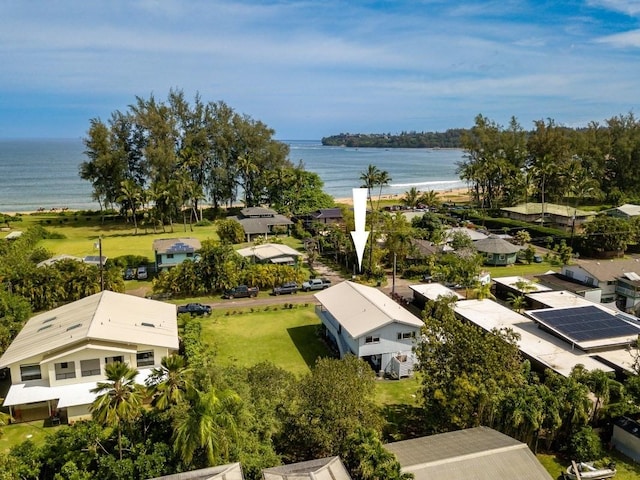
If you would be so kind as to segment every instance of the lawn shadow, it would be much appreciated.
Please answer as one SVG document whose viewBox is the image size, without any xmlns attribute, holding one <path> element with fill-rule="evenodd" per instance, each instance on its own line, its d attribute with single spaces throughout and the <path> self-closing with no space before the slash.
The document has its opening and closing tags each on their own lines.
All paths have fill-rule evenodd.
<svg viewBox="0 0 640 480">
<path fill-rule="evenodd" d="M 386 423 L 384 428 L 383 435 L 386 441 L 396 441 L 424 436 L 430 433 L 425 429 L 424 412 L 422 407 L 404 404 L 391 404 L 382 407 L 381 413 Z"/>
<path fill-rule="evenodd" d="M 326 345 L 318 335 L 318 325 L 305 325 L 301 326 L 288 328 L 287 332 L 308 367 L 311 368 L 315 365 L 317 359 L 323 357 L 332 356 Z"/>
</svg>

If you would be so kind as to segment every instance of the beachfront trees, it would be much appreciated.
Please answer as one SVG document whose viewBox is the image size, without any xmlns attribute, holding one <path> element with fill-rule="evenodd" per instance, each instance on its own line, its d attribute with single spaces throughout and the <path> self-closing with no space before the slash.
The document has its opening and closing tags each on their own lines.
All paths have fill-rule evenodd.
<svg viewBox="0 0 640 480">
<path fill-rule="evenodd" d="M 128 193 L 145 191 L 156 220 L 165 224 L 173 224 L 183 211 L 190 222 L 199 220 L 199 206 L 202 201 L 209 201 L 216 207 L 233 203 L 241 192 L 247 206 L 276 202 L 268 198 L 274 194 L 272 171 L 293 168 L 288 159 L 289 146 L 273 139 L 274 131 L 261 122 L 235 112 L 223 102 L 205 103 L 198 94 L 191 105 L 180 90 L 171 90 L 166 101 L 159 101 L 153 96 L 147 99 L 138 96 L 126 112 L 115 111 L 109 120 L 92 119 L 85 140 L 87 160 L 80 167 L 80 177 L 92 183 L 94 197 L 102 208 L 116 205 L 126 212 L 139 203 Z M 305 178 L 300 187 L 314 183 L 313 179 Z M 123 181 L 127 187 L 123 193 Z M 297 169 L 305 171 L 300 164 Z"/>
</svg>

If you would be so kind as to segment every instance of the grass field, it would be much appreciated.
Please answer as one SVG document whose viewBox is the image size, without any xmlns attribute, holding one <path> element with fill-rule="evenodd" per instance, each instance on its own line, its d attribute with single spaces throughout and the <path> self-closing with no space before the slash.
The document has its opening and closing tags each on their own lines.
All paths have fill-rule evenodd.
<svg viewBox="0 0 640 480">
<path fill-rule="evenodd" d="M 215 310 L 212 316 L 203 319 L 203 341 L 215 350 L 218 361 L 224 364 L 234 364 L 240 366 L 251 366 L 262 361 L 268 360 L 285 369 L 298 375 L 308 373 L 318 357 L 331 355 L 318 336 L 318 330 L 320 323 L 310 299 L 309 306 L 300 305 L 291 309 L 284 309 L 282 305 L 256 308 L 254 312 L 250 310 Z"/>
<path fill-rule="evenodd" d="M 53 432 L 57 429 L 66 427 L 62 426 L 49 427 L 45 428 L 42 420 L 38 421 L 13 424 L 2 427 L 0 439 L 0 452 L 4 453 L 8 452 L 10 448 L 27 440 L 31 440 L 36 444 L 40 444 L 47 434 Z"/>
<path fill-rule="evenodd" d="M 629 458 L 616 451 L 610 451 L 607 456 L 613 460 L 616 464 L 616 468 L 617 472 L 615 476 L 615 480 L 636 480 L 640 478 L 640 465 L 636 464 Z M 553 479 L 561 479 L 562 475 L 570 464 L 571 460 L 551 454 L 540 453 L 536 455 L 538 459 Z"/>
</svg>

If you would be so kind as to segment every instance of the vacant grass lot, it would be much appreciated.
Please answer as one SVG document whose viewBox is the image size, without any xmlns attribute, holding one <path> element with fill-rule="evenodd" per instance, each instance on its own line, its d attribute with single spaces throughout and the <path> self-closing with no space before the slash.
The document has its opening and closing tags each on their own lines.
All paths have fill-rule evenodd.
<svg viewBox="0 0 640 480">
<path fill-rule="evenodd" d="M 12 447 L 21 443 L 27 440 L 31 440 L 36 444 L 40 444 L 47 434 L 53 432 L 59 428 L 66 428 L 63 426 L 47 427 L 43 427 L 44 421 L 38 421 L 13 424 L 2 427 L 0 439 L 0 453 L 7 453 Z"/>
<path fill-rule="evenodd" d="M 615 480 L 637 480 L 640 476 L 640 465 L 636 464 L 629 458 L 616 451 L 610 451 L 607 456 L 613 460 L 616 464 L 616 468 L 617 472 L 615 476 Z M 538 459 L 549 473 L 553 479 L 562 479 L 563 472 L 566 472 L 567 467 L 571 464 L 571 460 L 556 455 L 540 453 L 536 455 Z"/>
<path fill-rule="evenodd" d="M 218 361 L 223 364 L 234 364 L 240 366 L 251 366 L 262 361 L 271 361 L 276 365 L 297 375 L 302 375 L 309 372 L 317 358 L 331 354 L 317 334 L 320 322 L 314 311 L 312 302 L 307 305 L 303 304 L 292 309 L 284 309 L 284 302 L 279 305 L 256 308 L 252 313 L 250 309 L 226 310 L 215 310 L 212 316 L 203 318 L 203 342 L 215 350 Z"/>
</svg>

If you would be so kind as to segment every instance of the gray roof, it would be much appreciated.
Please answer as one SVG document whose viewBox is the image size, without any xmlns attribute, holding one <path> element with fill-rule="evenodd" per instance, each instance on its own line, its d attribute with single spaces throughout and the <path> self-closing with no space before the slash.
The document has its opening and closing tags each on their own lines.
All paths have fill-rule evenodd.
<svg viewBox="0 0 640 480">
<path fill-rule="evenodd" d="M 220 466 L 211 467 L 159 477 L 155 477 L 148 480 L 244 480 L 240 463 L 234 463 Z"/>
<path fill-rule="evenodd" d="M 633 272 L 640 273 L 640 259 L 632 258 L 624 259 L 598 260 L 592 260 L 578 259 L 573 261 L 571 265 L 568 265 L 563 268 L 563 274 L 577 265 L 600 282 L 607 281 L 612 281 L 628 272 Z"/>
<path fill-rule="evenodd" d="M 498 254 L 511 254 L 516 253 L 521 250 L 521 247 L 510 243 L 503 239 L 494 235 L 492 235 L 487 238 L 475 241 L 474 245 L 479 252 Z"/>
<path fill-rule="evenodd" d="M 296 463 L 262 470 L 264 480 L 304 480 L 308 479 L 317 480 L 351 480 L 350 476 L 339 457 L 335 456 L 326 458 Z"/>
<path fill-rule="evenodd" d="M 422 320 L 397 303 L 378 289 L 348 281 L 344 281 L 314 295 L 320 302 L 353 338 L 358 338 L 367 333 L 394 322 L 420 328 L 423 324 Z"/>
<path fill-rule="evenodd" d="M 640 205 L 630 204 L 623 204 L 623 205 L 611 209 L 606 211 L 606 213 L 613 211 L 617 211 L 628 217 L 632 217 L 640 215 Z"/>
<path fill-rule="evenodd" d="M 247 217 L 255 217 L 253 216 L 265 217 L 274 216 L 278 213 L 274 210 L 262 207 L 246 207 L 241 210 L 242 216 Z"/>
<path fill-rule="evenodd" d="M 153 250 L 157 253 L 163 254 L 168 253 L 192 253 L 201 248 L 201 241 L 195 238 L 188 237 L 184 238 L 173 238 L 157 239 L 153 241 Z"/>
<path fill-rule="evenodd" d="M 468 429 L 386 444 L 385 448 L 397 457 L 403 471 L 415 474 L 415 480 L 445 479 L 450 480 L 549 480 L 553 479 L 546 471 L 526 445 L 508 436 L 487 427 Z"/>
<path fill-rule="evenodd" d="M 461 233 L 466 235 L 473 241 L 486 239 L 488 237 L 485 234 L 476 230 L 465 227 L 453 227 L 445 230 L 445 237 L 447 241 L 451 241 L 455 233 Z"/>
<path fill-rule="evenodd" d="M 5 367 L 9 365 L 38 355 L 47 356 L 73 345 L 81 345 L 98 343 L 159 346 L 178 350 L 178 335 L 175 305 L 125 294 L 103 291 L 30 318 L 0 359 L 0 367 Z"/>
<path fill-rule="evenodd" d="M 315 212 L 311 213 L 311 216 L 316 219 L 326 218 L 330 218 L 339 219 L 343 218 L 342 210 L 339 208 L 331 208 L 327 209 L 320 209 Z"/>
<path fill-rule="evenodd" d="M 229 216 L 228 219 L 236 220 L 240 223 L 244 230 L 245 234 L 265 234 L 270 232 L 270 227 L 280 225 L 293 225 L 293 222 L 288 218 L 283 215 L 277 214 L 267 217 L 249 217 Z"/>
</svg>

